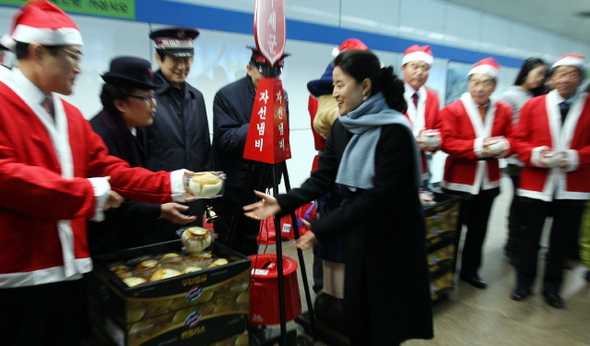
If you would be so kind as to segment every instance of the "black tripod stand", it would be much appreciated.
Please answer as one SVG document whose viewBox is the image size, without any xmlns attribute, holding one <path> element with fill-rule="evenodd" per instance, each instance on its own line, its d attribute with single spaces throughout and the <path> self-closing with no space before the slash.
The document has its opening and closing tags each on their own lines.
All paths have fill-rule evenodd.
<svg viewBox="0 0 590 346">
<path fill-rule="evenodd" d="M 286 163 L 285 161 L 275 164 L 269 164 L 260 162 L 250 161 L 248 169 L 237 206 L 234 210 L 227 244 L 231 244 L 233 236 L 238 226 L 238 221 L 243 210 L 241 209 L 244 198 L 248 193 L 248 189 L 252 186 L 254 172 L 260 168 L 263 186 L 272 186 L 274 196 L 278 195 L 278 187 L 281 175 L 284 179 L 285 186 L 287 191 L 291 190 Z M 285 309 L 284 284 L 283 275 L 282 246 L 280 223 L 280 218 L 273 215 L 275 223 L 277 262 L 280 317 L 281 345 L 287 346 L 287 335 Z M 315 336 L 315 322 L 313 312 L 313 308 L 302 250 L 297 249 L 298 256 L 307 304 L 312 327 L 312 336 Z M 296 216 L 294 210 L 290 213 L 292 220 L 292 225 L 296 240 L 300 237 Z"/>
</svg>

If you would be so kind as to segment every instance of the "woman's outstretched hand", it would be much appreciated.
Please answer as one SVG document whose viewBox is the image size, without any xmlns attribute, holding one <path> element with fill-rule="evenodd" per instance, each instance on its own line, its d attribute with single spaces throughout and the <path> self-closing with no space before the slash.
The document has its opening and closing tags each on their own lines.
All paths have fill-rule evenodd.
<svg viewBox="0 0 590 346">
<path fill-rule="evenodd" d="M 267 218 L 280 212 L 281 209 L 276 199 L 272 196 L 258 191 L 254 191 L 255 194 L 262 199 L 261 201 L 244 206 L 243 209 L 245 212 L 245 216 L 249 217 L 256 220 L 263 220 Z"/>
<path fill-rule="evenodd" d="M 296 247 L 302 250 L 306 250 L 310 248 L 319 243 L 319 242 L 314 233 L 310 230 L 301 236 L 296 242 Z"/>
</svg>

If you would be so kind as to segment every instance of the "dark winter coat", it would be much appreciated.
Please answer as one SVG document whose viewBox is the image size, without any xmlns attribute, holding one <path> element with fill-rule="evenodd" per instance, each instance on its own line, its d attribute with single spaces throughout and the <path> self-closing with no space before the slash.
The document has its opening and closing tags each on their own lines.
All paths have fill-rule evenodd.
<svg viewBox="0 0 590 346">
<path fill-rule="evenodd" d="M 154 221 L 159 217 L 161 210 L 160 205 L 134 201 L 126 199 L 119 208 L 109 210 L 105 212 L 105 220 L 101 222 L 88 221 L 88 234 L 90 251 L 92 256 L 103 254 L 132 247 L 144 245 L 144 233 L 150 229 Z M 126 161 L 133 167 L 145 167 L 145 143 L 141 143 L 129 130 L 120 116 L 111 114 L 104 108 L 98 115 L 92 118 L 90 122 L 94 131 L 102 138 L 109 150 L 110 154 Z M 138 129 L 139 133 L 144 129 Z"/>
<path fill-rule="evenodd" d="M 243 154 L 247 137 L 256 90 L 249 76 L 247 76 L 224 87 L 217 92 L 214 101 L 214 132 L 213 145 L 216 157 L 216 165 L 227 174 L 226 193 L 224 197 L 237 201 L 239 192 L 245 178 L 249 160 L 243 159 Z M 254 184 L 261 190 L 265 187 Z"/>
<path fill-rule="evenodd" d="M 250 77 L 247 76 L 224 87 L 217 92 L 214 101 L 214 133 L 213 144 L 215 155 L 215 161 L 219 170 L 224 171 L 227 176 L 225 193 L 223 198 L 237 202 L 243 185 L 250 160 L 243 159 L 243 157 L 256 91 Z M 252 175 L 254 177 L 250 187 L 247 189 L 248 195 L 244 200 L 249 201 L 254 199 L 253 190 L 263 191 L 266 187 L 261 176 L 261 164 Z M 287 116 L 289 115 L 288 108 L 288 101 L 286 101 L 287 107 Z"/>
<path fill-rule="evenodd" d="M 171 171 L 184 168 L 195 172 L 212 170 L 212 153 L 209 129 L 204 99 L 201 92 L 187 83 L 182 83 L 181 88 L 175 88 L 170 85 L 160 70 L 154 74 L 154 82 L 157 86 L 156 90 L 158 94 L 156 113 L 153 124 L 147 128 L 148 148 L 147 168 L 153 171 Z M 150 242 L 156 242 L 177 239 L 176 231 L 180 226 L 164 220 L 158 220 L 156 227 L 158 232 L 152 236 Z M 185 213 L 199 217 L 190 225 L 201 225 L 203 212 L 205 203 L 202 199 L 188 203 L 190 209 Z"/>
<path fill-rule="evenodd" d="M 148 140 L 148 155 L 147 168 L 153 171 L 165 170 L 170 171 L 184 168 L 194 171 L 202 171 L 210 169 L 211 147 L 209 130 L 204 99 L 202 93 L 187 83 L 183 83 L 180 89 L 171 87 L 160 70 L 154 74 L 154 82 L 157 86 L 157 103 L 156 114 L 153 124 L 147 128 Z"/>
<path fill-rule="evenodd" d="M 346 236 L 345 310 L 348 334 L 353 344 L 391 345 L 413 338 L 432 338 L 433 334 L 431 300 L 429 292 L 429 274 L 427 265 L 425 243 L 425 224 L 414 175 L 417 165 L 412 146 L 413 137 L 402 125 L 384 125 L 376 149 L 374 188 L 349 192 L 342 207 L 312 222 L 310 227 L 320 242 L 325 243 L 341 235 Z M 329 192 L 333 186 L 342 155 L 352 135 L 337 119 L 327 140 L 325 149 L 319 158 L 319 167 L 301 187 L 277 198 L 283 212 L 290 211 Z"/>
</svg>

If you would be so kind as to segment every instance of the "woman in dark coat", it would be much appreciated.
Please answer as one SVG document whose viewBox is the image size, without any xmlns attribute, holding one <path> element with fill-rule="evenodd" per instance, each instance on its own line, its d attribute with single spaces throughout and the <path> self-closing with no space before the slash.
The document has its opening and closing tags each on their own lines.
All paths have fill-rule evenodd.
<svg viewBox="0 0 590 346">
<path fill-rule="evenodd" d="M 109 71 L 102 76 L 105 82 L 100 96 L 104 108 L 90 122 L 94 130 L 103 140 L 109 149 L 109 153 L 126 161 L 133 167 L 145 167 L 145 145 L 142 127 L 152 125 L 156 106 L 153 79 L 154 75 L 151 69 L 151 63 L 144 59 L 132 57 L 119 57 L 112 60 Z M 188 216 L 181 213 L 187 210 L 187 206 L 173 202 L 160 205 L 127 200 L 119 208 L 106 211 L 104 222 L 88 222 L 88 233 L 91 255 L 94 256 L 135 246 L 145 245 L 144 234 L 152 229 L 155 221 L 160 217 L 180 225 L 194 221 L 196 216 Z"/>
<path fill-rule="evenodd" d="M 298 248 L 307 249 L 318 242 L 323 243 L 342 235 L 346 236 L 345 315 L 349 339 L 353 345 L 395 345 L 412 338 L 433 338 L 432 313 L 425 245 L 425 224 L 418 196 L 420 173 L 418 150 L 407 119 L 402 113 L 406 108 L 403 83 L 393 75 L 393 68 L 381 68 L 378 58 L 372 52 L 352 50 L 341 54 L 335 59 L 333 96 L 337 99 L 340 117 L 335 123 L 319 161 L 319 167 L 302 186 L 276 198 L 257 192 L 263 200 L 245 207 L 247 216 L 257 219 L 264 219 L 274 214 L 288 212 L 330 191 L 335 183 L 343 185 L 347 192 L 342 207 L 323 217 L 311 222 L 311 230 L 297 241 Z"/>
</svg>

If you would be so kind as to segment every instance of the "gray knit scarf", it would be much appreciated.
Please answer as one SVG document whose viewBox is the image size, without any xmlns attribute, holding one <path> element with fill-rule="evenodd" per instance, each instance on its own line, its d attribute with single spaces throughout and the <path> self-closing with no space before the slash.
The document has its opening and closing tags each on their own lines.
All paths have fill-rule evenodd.
<svg viewBox="0 0 590 346">
<path fill-rule="evenodd" d="M 342 184 L 355 192 L 357 188 L 368 189 L 374 187 L 373 180 L 375 173 L 375 157 L 376 149 L 381 133 L 382 125 L 399 124 L 406 128 L 411 138 L 413 138 L 409 121 L 403 114 L 389 107 L 382 93 L 379 92 L 360 105 L 357 109 L 339 117 L 340 121 L 346 129 L 354 134 L 345 149 L 337 174 L 336 183 Z M 416 185 L 420 187 L 420 156 L 416 142 L 412 139 L 412 145 L 416 163 L 414 171 Z"/>
</svg>

